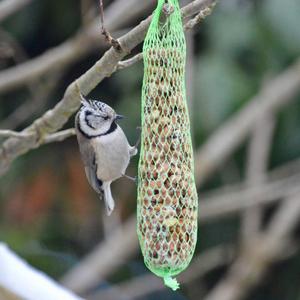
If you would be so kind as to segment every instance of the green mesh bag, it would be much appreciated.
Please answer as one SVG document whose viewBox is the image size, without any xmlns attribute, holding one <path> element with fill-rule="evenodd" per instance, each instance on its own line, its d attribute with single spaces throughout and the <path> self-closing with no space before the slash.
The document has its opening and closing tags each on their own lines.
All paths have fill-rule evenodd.
<svg viewBox="0 0 300 300">
<path fill-rule="evenodd" d="M 185 92 L 185 68 L 186 46 L 178 0 L 169 0 L 168 3 L 173 11 L 161 24 L 160 17 L 165 1 L 159 0 L 143 46 L 144 66 L 144 76 L 142 92 L 142 124 L 141 151 L 139 163 L 138 197 L 137 208 L 137 230 L 140 244 L 146 266 L 155 274 L 164 278 L 165 284 L 175 290 L 180 286 L 172 277 L 184 270 L 190 262 L 195 249 L 197 234 L 197 193 L 194 180 L 193 153 L 190 132 L 190 125 Z"/>
</svg>

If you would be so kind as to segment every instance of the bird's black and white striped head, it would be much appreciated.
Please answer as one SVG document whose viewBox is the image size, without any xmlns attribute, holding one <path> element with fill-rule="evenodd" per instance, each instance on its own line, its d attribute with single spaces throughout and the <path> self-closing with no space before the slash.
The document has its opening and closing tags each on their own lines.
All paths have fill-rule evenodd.
<svg viewBox="0 0 300 300">
<path fill-rule="evenodd" d="M 106 134 L 114 128 L 112 127 L 116 127 L 115 120 L 120 119 L 122 116 L 116 114 L 116 113 L 111 107 L 104 103 L 99 101 L 93 100 L 86 100 L 81 94 L 81 100 L 82 106 L 79 111 L 77 117 L 77 126 L 80 131 L 87 137 L 94 137 Z"/>
</svg>

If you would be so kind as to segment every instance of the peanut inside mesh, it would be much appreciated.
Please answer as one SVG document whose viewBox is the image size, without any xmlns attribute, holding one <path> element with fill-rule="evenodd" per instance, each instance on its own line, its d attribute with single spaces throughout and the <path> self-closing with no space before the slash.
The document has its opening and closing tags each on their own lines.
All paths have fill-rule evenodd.
<svg viewBox="0 0 300 300">
<path fill-rule="evenodd" d="M 139 186 L 138 190 L 139 198 L 138 230 L 146 263 L 152 267 L 165 268 L 178 268 L 190 260 L 194 250 L 196 239 L 197 215 L 197 197 L 192 170 L 193 161 L 188 112 L 186 107 L 184 87 L 184 75 L 185 55 L 179 49 L 150 49 L 143 54 L 149 59 L 145 72 L 143 96 L 144 95 L 142 147 L 139 169 Z"/>
</svg>

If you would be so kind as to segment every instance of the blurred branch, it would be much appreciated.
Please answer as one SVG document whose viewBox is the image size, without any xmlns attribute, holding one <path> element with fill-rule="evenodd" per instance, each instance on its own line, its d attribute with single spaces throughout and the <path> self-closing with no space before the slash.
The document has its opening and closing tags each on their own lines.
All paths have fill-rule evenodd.
<svg viewBox="0 0 300 300">
<path fill-rule="evenodd" d="M 1 22 L 8 17 L 16 12 L 21 9 L 32 1 L 33 0 L 2 0 L 0 3 L 0 22 Z"/>
<path fill-rule="evenodd" d="M 190 20 L 184 25 L 184 29 L 186 30 L 190 30 L 191 29 L 201 22 L 208 16 L 211 14 L 217 2 L 218 1 L 213 1 L 210 5 L 206 7 L 198 13 L 195 17 Z"/>
<path fill-rule="evenodd" d="M 269 157 L 275 125 L 275 118 L 272 113 L 265 115 L 262 119 L 258 120 L 258 121 L 252 133 L 252 136 L 250 140 L 247 167 L 247 179 L 249 185 L 259 185 L 266 180 Z M 261 206 L 253 206 L 245 211 L 243 215 L 241 227 L 242 237 L 244 239 L 251 239 L 252 236 L 259 232 L 262 220 L 263 215 L 263 211 Z"/>
<path fill-rule="evenodd" d="M 300 90 L 300 60 L 298 59 L 294 65 L 290 66 L 287 70 L 268 82 L 256 96 L 252 99 L 238 112 L 233 116 L 214 133 L 195 155 L 195 174 L 197 183 L 200 185 L 215 171 L 222 166 L 224 162 L 235 149 L 244 141 L 246 137 L 256 125 L 259 119 L 263 118 L 268 113 L 276 113 L 290 102 Z"/>
<path fill-rule="evenodd" d="M 66 300 L 83 300 L 77 296 L 56 283 L 55 281 L 40 271 L 35 269 L 9 249 L 4 243 L 0 243 L 0 294 L 1 300 L 15 300 L 19 299 L 42 300 L 51 300 L 55 299 Z"/>
<path fill-rule="evenodd" d="M 43 54 L 29 61 L 0 72 L 0 93 L 2 93 L 21 86 L 50 71 L 50 70 L 61 69 L 68 66 L 68 65 L 93 51 L 98 48 L 101 43 L 103 46 L 103 39 L 99 39 L 99 26 L 97 18 L 91 25 L 81 31 L 74 37 L 66 41 L 60 45 L 49 50 Z M 150 1 L 128 0 L 116 0 L 106 10 L 106 24 L 113 32 L 132 19 L 136 18 L 140 14 L 148 11 L 154 4 Z M 187 17 L 205 9 L 207 6 L 216 1 L 210 0 L 195 0 L 183 9 L 183 16 Z"/>
<path fill-rule="evenodd" d="M 20 63 L 23 62 L 28 59 L 28 57 L 25 50 L 17 40 L 16 38 L 12 36 L 9 32 L 6 31 L 2 28 L 0 28 L 0 41 L 1 41 L 0 45 L 3 46 L 3 45 L 10 49 L 8 52 L 13 59 L 16 63 Z M 1 57 L 1 51 L 0 53 L 0 59 Z"/>
<path fill-rule="evenodd" d="M 43 81 L 36 82 L 28 85 L 30 85 L 31 96 L 26 99 L 24 103 L 20 104 L 13 112 L 0 122 L 0 128 L 8 128 L 12 129 L 16 128 L 26 120 L 39 112 L 45 107 L 50 96 L 59 81 L 64 74 L 60 72 L 52 72 L 52 74 L 47 74 L 47 78 Z"/>
<path fill-rule="evenodd" d="M 241 283 L 240 290 L 243 293 L 247 293 L 244 289 L 244 281 L 249 283 L 249 288 L 254 285 L 253 278 L 257 284 L 271 261 L 280 260 L 294 254 L 294 252 L 290 252 L 287 256 L 283 255 L 286 251 L 288 243 L 281 240 L 289 233 L 299 220 L 300 211 L 299 202 L 299 198 L 293 198 L 286 200 L 282 206 L 283 207 L 274 218 L 269 230 L 264 235 L 260 237 L 259 241 L 252 241 L 252 249 L 247 248 L 243 250 L 245 253 L 245 258 L 243 255 L 243 268 L 240 261 L 235 262 L 237 271 L 236 278 L 229 282 L 232 284 L 237 281 Z M 164 289 L 164 287 L 160 279 L 152 275 L 143 275 L 103 291 L 97 293 L 87 298 L 91 300 L 101 299 L 105 300 L 118 299 L 118 295 L 122 295 L 122 299 L 134 299 Z M 221 246 L 216 248 L 209 250 L 195 258 L 189 268 L 183 273 L 178 276 L 181 283 L 186 283 L 196 279 L 206 274 L 206 273 L 231 261 L 233 256 L 232 248 Z M 241 298 L 236 298 L 228 297 L 226 291 L 222 289 L 213 299 L 221 299 L 232 300 Z M 270 236 L 270 230 L 272 238 L 267 241 L 267 237 Z M 252 253 L 256 253 L 257 257 L 252 257 Z M 248 255 L 251 256 L 250 262 Z M 246 276 L 241 278 L 239 276 Z M 223 294 L 225 298 L 221 297 Z"/>
<path fill-rule="evenodd" d="M 15 111 L 14 111 L 0 123 L 0 128 L 8 128 L 12 129 L 16 128 L 24 121 L 34 113 L 38 112 L 46 103 L 47 98 L 63 74 L 57 72 L 47 73 L 47 77 L 45 81 L 41 80 L 38 78 L 30 82 L 26 83 L 30 95 L 24 103 L 17 107 Z M 0 28 L 0 36 L 1 44 L 7 44 L 10 49 L 12 53 L 11 55 L 14 59 L 15 63 L 22 63 L 28 59 L 28 56 L 25 50 L 22 46 L 12 35 Z"/>
<path fill-rule="evenodd" d="M 88 300 L 95 300 L 99 299 L 108 300 L 118 299 L 118 295 L 122 294 L 122 299 L 127 299 L 129 300 L 138 298 L 165 289 L 165 287 L 159 278 L 151 274 L 147 274 L 138 276 L 130 280 L 114 286 L 108 289 L 100 291 L 88 297 Z M 234 250 L 232 246 L 224 245 L 207 250 L 193 259 L 191 264 L 187 270 L 179 275 L 178 278 L 181 284 L 184 284 L 200 278 L 210 271 L 225 265 L 232 261 L 234 254 Z"/>
<path fill-rule="evenodd" d="M 109 273 L 113 272 L 116 268 L 125 263 L 132 254 L 136 253 L 138 243 L 135 229 L 136 227 L 136 221 L 135 216 L 129 219 L 122 227 L 118 228 L 102 243 L 98 246 L 76 266 L 67 273 L 62 280 L 62 284 L 70 289 L 79 293 L 82 293 L 94 286 Z"/>
<path fill-rule="evenodd" d="M 81 294 L 114 272 L 119 266 L 123 264 L 138 251 L 138 243 L 136 235 L 136 228 L 135 217 L 132 217 L 120 228 L 111 233 L 108 242 L 103 242 L 95 249 L 74 268 L 69 271 L 63 279 L 63 283 L 69 288 Z M 199 203 L 199 222 L 204 223 L 208 222 L 214 219 L 240 212 L 247 208 L 257 205 L 266 205 L 274 202 L 283 197 L 288 197 L 296 192 L 300 192 L 300 187 L 297 186 L 300 179 L 300 174 L 296 172 L 288 178 L 280 178 L 281 174 L 286 172 L 286 167 L 281 167 L 271 172 L 270 177 L 274 177 L 273 173 L 276 175 L 273 182 L 265 183 L 257 188 L 252 186 L 250 187 L 246 184 L 234 188 L 234 191 L 227 192 L 222 189 L 218 192 L 207 194 L 199 195 L 199 199 L 204 200 Z M 294 162 L 292 165 L 298 164 Z"/>
<path fill-rule="evenodd" d="M 269 157 L 275 126 L 276 120 L 272 113 L 266 113 L 263 118 L 258 121 L 253 129 L 251 138 L 249 146 L 249 150 L 246 174 L 246 176 L 250 184 L 264 181 L 267 175 L 266 172 L 268 167 Z"/>
<path fill-rule="evenodd" d="M 82 24 L 83 26 L 87 26 L 95 17 L 95 7 L 93 4 L 93 0 L 80 0 L 80 5 Z"/>
<path fill-rule="evenodd" d="M 73 62 L 87 55 L 96 49 L 98 49 L 100 45 L 105 45 L 99 31 L 99 22 L 97 18 L 87 27 L 79 31 L 76 36 L 71 38 L 63 43 L 47 51 L 43 54 L 29 61 L 0 72 L 0 93 L 2 93 L 19 87 L 47 73 L 52 70 L 56 70 L 65 68 Z M 147 12 L 153 5 L 152 1 L 129 0 L 115 0 L 106 10 L 107 27 L 108 25 L 112 32 L 119 29 L 124 25 L 141 14 Z"/>
<path fill-rule="evenodd" d="M 29 137 L 21 140 L 13 138 L 6 141 L 0 149 L 0 175 L 5 173 L 14 159 L 32 149 L 39 147 L 45 135 L 55 132 L 65 124 L 69 118 L 80 106 L 80 92 L 86 95 L 98 84 L 105 78 L 111 75 L 117 68 L 117 64 L 134 48 L 143 41 L 148 27 L 150 23 L 151 17 L 149 17 L 137 26 L 119 39 L 122 49 L 121 51 L 117 51 L 113 48 L 109 49 L 98 62 L 84 74 L 70 85 L 67 89 L 63 98 L 53 109 L 46 112 L 43 116 L 38 119 L 30 126 L 22 131 L 26 133 L 33 133 Z M 212 0 L 196 0 L 182 9 L 182 13 L 184 17 L 194 14 L 205 7 L 210 4 Z"/>
<path fill-rule="evenodd" d="M 199 203 L 199 222 L 206 222 L 223 217 L 232 215 L 243 211 L 247 209 L 259 206 L 259 207 L 269 205 L 279 201 L 283 197 L 287 197 L 297 192 L 300 192 L 300 188 L 297 183 L 300 179 L 300 174 L 298 174 L 284 178 L 253 186 L 249 186 L 247 184 L 238 185 L 235 191 L 227 192 L 223 188 L 219 191 L 207 194 L 199 195 L 199 199 L 203 199 L 203 201 Z"/>
<path fill-rule="evenodd" d="M 290 240 L 289 236 L 299 221 L 300 215 L 300 194 L 298 193 L 284 201 L 271 221 L 267 230 L 263 233 L 257 234 L 251 243 L 247 243 L 247 246 L 242 248 L 239 256 L 230 269 L 225 277 L 209 294 L 204 300 L 239 300 L 244 298 L 253 287 L 260 283 L 261 279 L 265 274 L 272 263 L 282 256 L 289 244 Z"/>
</svg>

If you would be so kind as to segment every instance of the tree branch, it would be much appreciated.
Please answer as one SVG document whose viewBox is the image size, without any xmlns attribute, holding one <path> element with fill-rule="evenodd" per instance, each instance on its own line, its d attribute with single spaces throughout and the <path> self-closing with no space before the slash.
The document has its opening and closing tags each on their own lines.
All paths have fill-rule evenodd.
<svg viewBox="0 0 300 300">
<path fill-rule="evenodd" d="M 38 147 L 42 142 L 45 135 L 55 132 L 63 126 L 71 115 L 80 107 L 80 92 L 85 95 L 89 93 L 98 84 L 105 78 L 111 75 L 117 68 L 117 64 L 134 48 L 143 41 L 148 27 L 150 23 L 151 17 L 149 17 L 137 26 L 119 39 L 123 51 L 117 51 L 113 48 L 110 48 L 96 64 L 68 87 L 63 98 L 53 109 L 46 112 L 43 116 L 38 119 L 30 126 L 26 128 L 23 132 L 33 134 L 29 137 L 21 140 L 11 139 L 7 140 L 0 149 L 0 175 L 7 171 L 11 163 L 14 159 L 30 150 Z M 183 18 L 189 16 L 211 4 L 212 0 L 196 0 L 182 9 Z"/>
<path fill-rule="evenodd" d="M 251 244 L 247 243 L 247 247 L 242 248 L 239 256 L 230 269 L 225 277 L 209 294 L 204 300 L 238 300 L 243 299 L 252 288 L 258 284 L 272 263 L 282 256 L 285 251 L 289 241 L 289 235 L 299 221 L 300 215 L 300 195 L 299 193 L 292 196 L 282 203 L 282 207 L 278 211 L 273 218 L 268 229 L 264 233 L 258 234 Z"/>
<path fill-rule="evenodd" d="M 53 73 L 48 75 L 45 81 L 35 82 L 35 84 L 30 85 L 30 89 L 31 95 L 21 104 L 9 115 L 5 119 L 0 122 L 0 128 L 7 128 L 14 129 L 18 127 L 31 116 L 41 111 L 47 103 L 47 101 L 50 96 L 52 91 L 63 75 L 63 72 L 51 72 Z"/>
<path fill-rule="evenodd" d="M 125 60 L 119 62 L 117 66 L 117 70 L 123 69 L 131 66 L 139 61 L 143 59 L 143 55 L 142 53 L 138 53 L 138 54 L 129 59 Z"/>
<path fill-rule="evenodd" d="M 1 22 L 8 17 L 14 13 L 21 9 L 32 1 L 33 0 L 2 0 L 0 3 L 0 22 Z"/>
<path fill-rule="evenodd" d="M 59 142 L 64 140 L 71 136 L 75 135 L 75 130 L 76 129 L 72 128 L 70 129 L 69 129 L 57 132 L 56 133 L 45 136 L 45 137 L 42 144 L 46 144 L 55 142 Z M 20 139 L 29 137 L 33 134 L 32 133 L 20 132 L 18 132 L 10 130 L 0 130 L 0 137 L 6 137 L 4 138 L 11 137 Z"/>
<path fill-rule="evenodd" d="M 277 202 L 284 197 L 288 197 L 295 193 L 300 192 L 300 188 L 297 184 L 300 179 L 300 174 L 296 174 L 288 177 L 272 181 L 255 186 L 248 186 L 247 183 L 237 186 L 234 191 L 228 192 L 224 189 L 220 189 L 219 191 L 201 195 L 199 195 L 199 199 L 204 199 L 199 204 L 199 222 L 206 222 L 235 214 L 250 208 L 265 206 Z"/>
<path fill-rule="evenodd" d="M 69 129 L 68 129 L 51 134 L 45 137 L 44 142 L 44 144 L 47 144 L 55 142 L 59 142 L 64 140 L 75 135 L 75 129 L 73 128 Z"/>
<path fill-rule="evenodd" d="M 99 33 L 99 21 L 97 17 L 89 26 L 79 31 L 76 36 L 69 39 L 63 43 L 47 51 L 41 55 L 29 61 L 0 72 L 0 93 L 6 92 L 19 87 L 33 80 L 42 76 L 50 71 L 65 69 L 69 65 L 75 61 L 87 55 L 105 44 Z M 122 26 L 138 16 L 143 12 L 148 11 L 153 7 L 153 3 L 151 1 L 129 0 L 115 0 L 106 10 L 107 25 L 113 32 L 120 29 Z"/>
<path fill-rule="evenodd" d="M 136 220 L 134 215 L 121 227 L 112 232 L 110 236 L 87 256 L 76 266 L 66 274 L 62 280 L 62 284 L 74 291 L 82 293 L 93 287 L 102 279 L 108 274 L 114 271 L 119 266 L 125 263 L 132 254 L 136 253 L 138 243 L 135 229 L 136 225 Z"/>
<path fill-rule="evenodd" d="M 101 28 L 101 32 L 110 46 L 112 46 L 115 50 L 119 51 L 121 50 L 121 46 L 118 41 L 119 40 L 114 39 L 106 28 L 105 29 L 104 22 L 104 15 L 103 0 L 99 0 L 100 10 L 100 14 Z"/>
<path fill-rule="evenodd" d="M 266 205 L 274 202 L 283 197 L 288 197 L 296 192 L 300 193 L 300 189 L 297 184 L 300 179 L 300 174 L 295 171 L 295 174 L 287 178 L 282 179 L 281 175 L 287 171 L 285 166 L 273 171 L 269 176 L 274 178 L 273 173 L 276 175 L 273 182 L 265 183 L 257 189 L 248 186 L 247 183 L 234 188 L 234 191 L 228 192 L 223 190 L 213 193 L 199 195 L 199 199 L 203 199 L 199 203 L 199 223 L 205 223 L 221 217 L 228 216 L 242 211 L 255 205 Z M 111 233 L 108 242 L 102 243 L 80 262 L 75 268 L 70 270 L 63 279 L 63 283 L 69 288 L 79 293 L 82 293 L 111 274 L 122 264 L 135 254 L 138 250 L 138 243 L 136 233 L 136 227 L 135 216 L 133 216 L 120 228 Z M 291 166 L 297 165 L 300 169 L 299 163 L 295 162 Z"/>
<path fill-rule="evenodd" d="M 24 132 L 18 132 L 10 130 L 0 130 L 0 137 L 7 137 L 24 138 L 29 137 L 31 134 L 32 136 L 32 134 Z"/>
<path fill-rule="evenodd" d="M 198 13 L 195 17 L 190 20 L 184 25 L 184 29 L 187 30 L 189 30 L 196 26 L 198 24 L 202 22 L 205 18 L 211 14 L 217 2 L 218 1 L 213 1 L 210 5 L 206 7 Z"/>
<path fill-rule="evenodd" d="M 250 143 L 248 148 L 249 150 L 246 174 L 247 179 L 249 185 L 258 185 L 262 184 L 265 180 L 267 176 L 267 172 L 270 152 L 275 125 L 275 118 L 272 113 L 265 115 L 262 119 L 258 120 L 257 124 L 252 132 Z M 242 218 L 241 230 L 242 240 L 250 239 L 257 233 L 259 232 L 262 221 L 263 215 L 263 211 L 261 206 L 254 206 L 246 210 Z"/>
<path fill-rule="evenodd" d="M 200 185 L 215 171 L 220 168 L 229 155 L 240 145 L 255 126 L 258 120 L 266 114 L 270 112 L 275 113 L 290 103 L 293 98 L 300 90 L 300 60 L 298 59 L 292 66 L 265 85 L 259 93 L 252 99 L 238 112 L 232 117 L 218 130 L 211 136 L 201 149 L 196 153 L 195 158 L 196 165 L 195 170 L 196 181 Z"/>
</svg>

